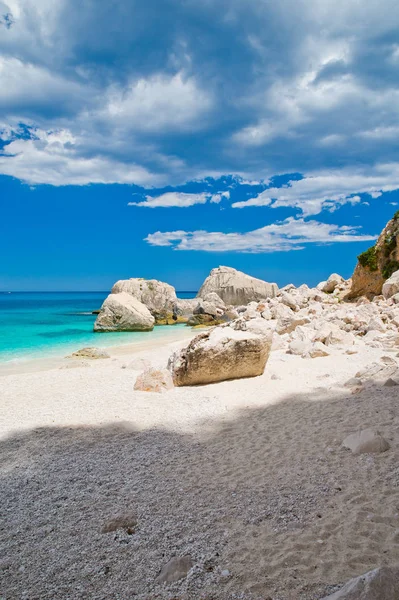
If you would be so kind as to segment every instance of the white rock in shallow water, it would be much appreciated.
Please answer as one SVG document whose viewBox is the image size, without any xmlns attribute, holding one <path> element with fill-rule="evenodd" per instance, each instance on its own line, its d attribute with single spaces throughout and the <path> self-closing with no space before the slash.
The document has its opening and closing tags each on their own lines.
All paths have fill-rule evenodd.
<svg viewBox="0 0 399 600">
<path fill-rule="evenodd" d="M 357 432 L 350 435 L 343 441 L 342 445 L 351 450 L 354 454 L 371 453 L 379 453 L 387 451 L 390 447 L 387 441 L 378 433 L 370 429 L 366 429 Z"/>
<path fill-rule="evenodd" d="M 164 369 L 160 370 L 156 369 L 148 369 L 138 376 L 135 383 L 134 390 L 139 391 L 162 393 L 163 392 L 172 389 L 174 386 L 172 377 L 170 371 Z"/>
<path fill-rule="evenodd" d="M 133 296 L 125 292 L 119 293 L 112 293 L 105 300 L 97 317 L 94 327 L 94 332 L 127 331 L 149 331 L 153 329 L 155 321 L 148 308 Z"/>
<path fill-rule="evenodd" d="M 351 580 L 347 583 L 339 590 L 331 595 L 321 600 L 395 600 L 399 599 L 399 567 L 380 567 Z"/>
<path fill-rule="evenodd" d="M 164 282 L 156 280 L 148 280 L 140 278 L 130 278 L 132 279 L 116 281 L 112 289 L 111 294 L 117 294 L 124 292 L 137 299 L 140 303 L 144 304 L 153 315 L 162 315 L 166 312 L 170 312 L 177 299 L 174 287 Z"/>
<path fill-rule="evenodd" d="M 197 336 L 189 343 L 187 347 L 173 354 L 169 360 L 168 367 L 172 373 L 174 384 L 178 386 L 198 385 L 233 379 L 258 376 L 263 373 L 270 353 L 272 341 L 272 332 L 268 331 L 263 335 L 247 331 L 238 330 L 229 325 L 223 325 L 212 329 Z M 268 324 L 264 320 L 262 324 Z"/>
</svg>

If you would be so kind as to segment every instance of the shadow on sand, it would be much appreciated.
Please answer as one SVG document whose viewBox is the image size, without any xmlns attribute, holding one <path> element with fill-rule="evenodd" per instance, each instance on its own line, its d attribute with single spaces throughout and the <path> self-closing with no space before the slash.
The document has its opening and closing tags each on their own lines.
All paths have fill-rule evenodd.
<svg viewBox="0 0 399 600">
<path fill-rule="evenodd" d="M 1 441 L 1 492 L 2 596 L 5 600 L 24 599 L 35 600 L 160 598 L 198 600 L 237 598 L 310 599 L 322 597 L 337 584 L 383 563 L 399 563 L 399 417 L 397 388 L 373 387 L 359 394 L 318 392 L 306 396 L 299 394 L 262 409 L 235 412 L 234 419 L 200 425 L 196 435 L 185 435 L 163 430 L 136 431 L 133 423 L 96 428 L 43 428 L 20 433 Z M 371 426 L 381 431 L 392 446 L 385 454 L 355 456 L 341 448 L 342 439 L 354 430 Z M 191 554 L 195 567 L 188 577 L 166 589 L 154 584 L 155 577 L 171 556 Z M 102 533 L 112 519 L 120 516 L 133 522 L 129 528 Z"/>
</svg>

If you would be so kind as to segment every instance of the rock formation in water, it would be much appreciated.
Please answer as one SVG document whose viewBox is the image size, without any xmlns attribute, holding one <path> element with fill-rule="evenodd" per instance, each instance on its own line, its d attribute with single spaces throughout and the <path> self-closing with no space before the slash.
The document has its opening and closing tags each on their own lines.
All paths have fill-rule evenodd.
<svg viewBox="0 0 399 600">
<path fill-rule="evenodd" d="M 149 331 L 153 329 L 155 320 L 146 306 L 133 296 L 125 292 L 110 294 L 104 302 L 94 325 L 94 332 L 131 331 Z"/>
<path fill-rule="evenodd" d="M 138 278 L 132 278 L 127 280 L 121 280 L 116 282 L 111 290 L 111 294 L 115 294 L 124 292 L 132 296 L 146 306 L 156 321 L 166 319 L 173 314 L 173 310 L 177 300 L 175 288 L 167 283 L 156 280 L 149 280 Z"/>
</svg>

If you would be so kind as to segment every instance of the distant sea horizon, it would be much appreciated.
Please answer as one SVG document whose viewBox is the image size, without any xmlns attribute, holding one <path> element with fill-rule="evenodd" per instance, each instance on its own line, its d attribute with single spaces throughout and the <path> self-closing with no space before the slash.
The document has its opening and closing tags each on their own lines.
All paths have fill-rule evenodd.
<svg viewBox="0 0 399 600">
<path fill-rule="evenodd" d="M 150 338 L 161 339 L 169 333 L 171 327 L 183 327 L 180 325 L 155 327 L 152 332 L 93 333 L 93 327 L 96 315 L 91 313 L 100 308 L 109 291 L 67 291 L 0 291 L 0 362 L 27 360 L 41 358 L 59 357 L 85 346 L 94 346 L 103 347 L 127 344 Z M 191 298 L 196 297 L 197 291 L 176 291 L 178 298 Z"/>
</svg>

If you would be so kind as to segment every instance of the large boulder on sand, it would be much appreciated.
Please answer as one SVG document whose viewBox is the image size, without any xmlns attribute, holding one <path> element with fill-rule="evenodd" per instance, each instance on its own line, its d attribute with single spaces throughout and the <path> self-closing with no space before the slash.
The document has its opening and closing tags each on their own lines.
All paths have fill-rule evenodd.
<svg viewBox="0 0 399 600">
<path fill-rule="evenodd" d="M 140 278 L 132 278 L 127 280 L 121 280 L 116 282 L 111 290 L 111 294 L 118 294 L 122 292 L 126 293 L 132 296 L 147 307 L 151 314 L 157 319 L 164 319 L 166 315 L 173 314 L 173 308 L 177 300 L 175 288 L 167 283 L 156 280 L 148 280 Z"/>
<path fill-rule="evenodd" d="M 129 331 L 149 331 L 153 329 L 155 321 L 148 308 L 133 296 L 125 292 L 119 293 L 111 293 L 106 299 L 103 304 L 95 322 L 94 327 L 94 332 Z"/>
<path fill-rule="evenodd" d="M 349 581 L 339 590 L 331 595 L 321 600 L 393 600 L 399 598 L 399 567 L 379 567 Z"/>
<path fill-rule="evenodd" d="M 250 276 L 233 268 L 222 266 L 213 269 L 202 285 L 198 293 L 198 297 L 204 298 L 211 293 L 215 293 L 222 299 L 225 304 L 237 306 L 247 304 L 252 301 L 258 301 L 270 297 L 276 297 L 278 290 L 276 283 L 269 283 Z"/>
<path fill-rule="evenodd" d="M 272 341 L 272 332 L 267 331 L 264 335 L 249 331 L 236 330 L 228 324 L 214 328 L 197 336 L 183 349 L 174 353 L 169 360 L 168 367 L 172 374 L 175 386 L 183 386 L 205 384 L 232 379 L 257 376 L 263 373 L 270 353 Z"/>
</svg>

